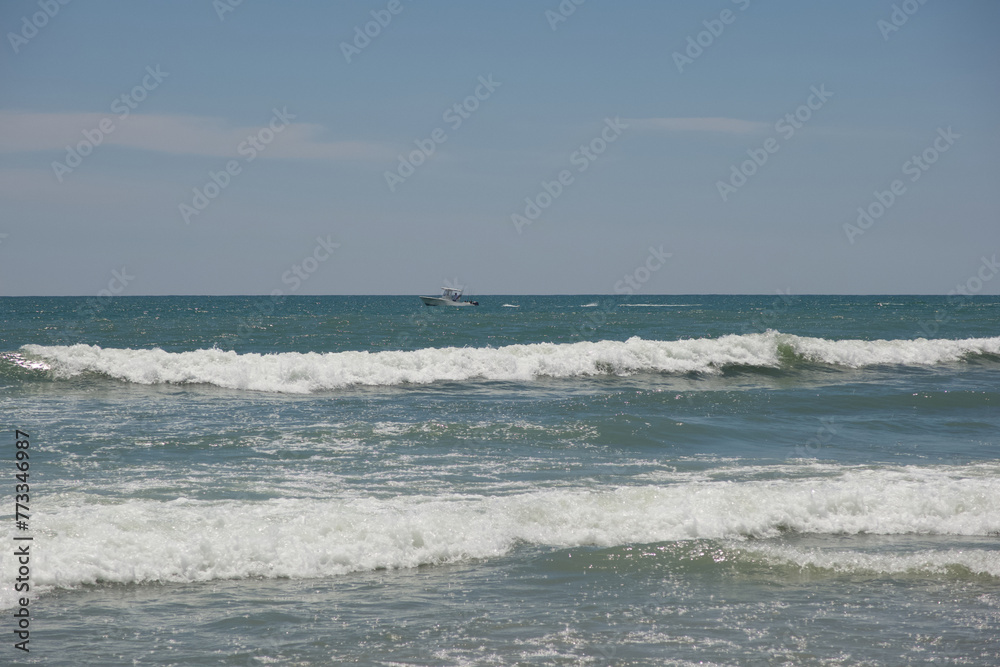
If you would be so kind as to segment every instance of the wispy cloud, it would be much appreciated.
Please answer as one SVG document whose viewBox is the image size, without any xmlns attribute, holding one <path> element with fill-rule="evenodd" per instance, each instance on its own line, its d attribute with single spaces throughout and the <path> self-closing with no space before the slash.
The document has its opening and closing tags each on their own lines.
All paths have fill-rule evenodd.
<svg viewBox="0 0 1000 667">
<path fill-rule="evenodd" d="M 767 130 L 771 126 L 765 122 L 719 117 L 678 117 L 676 118 L 658 118 L 630 119 L 626 121 L 636 129 L 675 132 L 708 132 L 742 134 L 762 132 Z"/>
<path fill-rule="evenodd" d="M 92 137 L 100 137 L 101 144 L 180 155 L 194 155 L 216 157 L 235 157 L 239 146 L 267 126 L 234 126 L 219 118 L 179 115 L 132 114 L 123 120 L 114 114 L 88 113 L 41 113 L 0 111 L 0 153 L 63 150 L 86 139 L 85 131 Z M 326 128 L 317 124 L 290 122 L 261 155 L 271 158 L 349 160 L 386 159 L 395 156 L 390 147 L 379 143 L 359 141 L 323 141 Z M 107 132 L 100 131 L 101 126 L 107 130 L 109 121 L 113 129 Z"/>
</svg>

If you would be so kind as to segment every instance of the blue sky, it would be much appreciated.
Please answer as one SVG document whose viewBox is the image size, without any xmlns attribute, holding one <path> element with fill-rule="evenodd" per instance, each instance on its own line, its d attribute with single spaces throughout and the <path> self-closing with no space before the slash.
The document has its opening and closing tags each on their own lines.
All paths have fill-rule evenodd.
<svg viewBox="0 0 1000 667">
<path fill-rule="evenodd" d="M 0 8 L 0 295 L 190 294 L 406 294 L 434 292 L 444 283 L 465 285 L 468 293 L 615 293 L 629 275 L 638 293 L 948 293 L 960 285 L 983 294 L 1000 294 L 1000 279 L 985 269 L 1000 250 L 998 95 L 1000 4 L 988 0 L 624 2 L 549 0 L 495 3 L 418 0 L 347 2 L 236 0 L 151 2 L 7 0 Z"/>
</svg>

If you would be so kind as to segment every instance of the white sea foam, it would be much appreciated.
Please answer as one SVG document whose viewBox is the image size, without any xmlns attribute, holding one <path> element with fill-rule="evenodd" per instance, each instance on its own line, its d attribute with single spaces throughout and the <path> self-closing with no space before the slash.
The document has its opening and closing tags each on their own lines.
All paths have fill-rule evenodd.
<svg viewBox="0 0 1000 667">
<path fill-rule="evenodd" d="M 835 535 L 868 534 L 893 535 L 910 534 L 988 536 L 1000 534 L 1000 482 L 995 469 L 912 467 L 893 469 L 851 468 L 836 476 L 744 482 L 714 481 L 591 489 L 549 489 L 490 496 L 453 495 L 431 496 L 304 498 L 263 501 L 129 500 L 113 503 L 81 493 L 66 494 L 34 507 L 32 522 L 39 548 L 32 556 L 32 583 L 50 589 L 102 582 L 187 582 L 250 577 L 313 578 L 381 568 L 402 568 L 504 555 L 521 543 L 555 547 L 604 546 L 696 539 L 772 538 L 790 532 Z M 930 570 L 955 564 L 998 577 L 997 553 L 954 558 L 943 551 L 934 556 L 908 556 L 898 559 L 858 558 L 865 571 Z M 0 551 L 0 604 L 11 604 L 14 567 L 12 550 Z M 779 557 L 827 567 L 850 567 L 842 554 L 832 566 L 821 559 L 833 556 L 782 553 Z M 13 521 L 0 525 L 0 542 L 11 543 Z"/>
<path fill-rule="evenodd" d="M 641 372 L 678 373 L 718 373 L 728 367 L 739 366 L 776 368 L 788 363 L 788 357 L 851 368 L 890 365 L 926 366 L 958 361 L 975 354 L 1000 354 L 1000 337 L 956 340 L 827 340 L 773 332 L 668 341 L 645 340 L 634 336 L 626 341 L 521 344 L 495 348 L 430 348 L 408 351 L 313 353 L 240 354 L 216 349 L 172 353 L 157 349 L 107 349 L 91 345 L 53 346 L 26 345 L 21 349 L 28 362 L 44 362 L 58 378 L 94 372 L 125 381 L 144 384 L 177 383 L 201 383 L 236 389 L 300 393 L 334 389 L 354 385 L 385 385 L 477 380 L 528 381 L 540 377 L 562 378 L 612 374 L 625 375 Z"/>
</svg>

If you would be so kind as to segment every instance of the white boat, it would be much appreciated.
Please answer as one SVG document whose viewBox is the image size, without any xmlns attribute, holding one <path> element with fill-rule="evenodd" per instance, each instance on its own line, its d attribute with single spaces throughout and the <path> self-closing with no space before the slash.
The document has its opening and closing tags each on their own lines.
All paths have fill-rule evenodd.
<svg viewBox="0 0 1000 667">
<path fill-rule="evenodd" d="M 441 296 L 437 297 L 431 296 L 419 296 L 426 306 L 479 306 L 477 301 L 461 301 L 462 290 L 457 288 L 443 287 Z"/>
</svg>

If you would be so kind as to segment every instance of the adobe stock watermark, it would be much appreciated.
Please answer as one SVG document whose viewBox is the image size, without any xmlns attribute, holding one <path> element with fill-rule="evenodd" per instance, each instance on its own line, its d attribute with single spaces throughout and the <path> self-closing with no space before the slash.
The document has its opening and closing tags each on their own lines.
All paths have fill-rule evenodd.
<svg viewBox="0 0 1000 667">
<path fill-rule="evenodd" d="M 657 247 L 649 246 L 646 259 L 614 284 L 613 290 L 615 294 L 631 296 L 641 291 L 643 287 L 651 278 L 653 274 L 662 269 L 668 259 L 672 257 L 673 253 L 664 252 L 663 245 Z M 618 304 L 614 300 L 608 299 L 592 311 L 588 311 L 586 317 L 589 321 L 574 329 L 573 333 L 583 337 L 595 333 L 598 328 L 606 324 L 608 314 L 615 310 Z"/>
<path fill-rule="evenodd" d="M 551 10 L 546 10 L 544 15 L 552 31 L 556 31 L 559 24 L 565 22 L 574 14 L 578 7 L 584 4 L 587 0 L 561 0 L 558 5 L 556 11 Z"/>
<path fill-rule="evenodd" d="M 665 264 L 667 259 L 672 258 L 672 253 L 665 253 L 661 244 L 658 248 L 648 247 L 649 254 L 644 262 L 636 267 L 632 272 L 624 275 L 614 286 L 614 294 L 632 295 L 640 291 L 645 283 L 651 278 L 652 274 L 660 270 Z"/>
<path fill-rule="evenodd" d="M 728 181 L 717 180 L 716 187 L 721 199 L 725 202 L 742 187 L 769 161 L 771 156 L 780 150 L 781 144 L 776 137 L 772 136 L 764 141 L 761 147 L 748 149 L 746 152 L 749 158 L 738 165 L 732 164 Z M 811 93 L 803 104 L 796 108 L 794 112 L 788 113 L 774 123 L 774 131 L 785 141 L 791 140 L 794 136 L 813 116 L 814 112 L 819 111 L 834 94 L 826 89 L 825 84 L 821 84 L 818 88 L 814 85 L 810 89 Z"/>
<path fill-rule="evenodd" d="M 732 9 L 723 9 L 716 18 L 708 19 L 701 22 L 705 29 L 692 36 L 688 35 L 686 47 L 683 52 L 677 50 L 671 55 L 679 73 L 683 73 L 685 66 L 690 65 L 703 55 L 706 49 L 710 48 L 723 33 L 728 25 L 733 25 L 738 15 Z M 731 0 L 732 3 L 737 5 L 740 11 L 744 11 L 751 5 L 751 0 Z"/>
<path fill-rule="evenodd" d="M 215 10 L 220 22 L 224 22 L 226 17 L 225 15 L 232 12 L 243 3 L 243 0 L 213 0 L 212 5 Z"/>
<path fill-rule="evenodd" d="M 822 447 L 829 444 L 838 431 L 835 422 L 835 418 L 831 416 L 819 418 L 820 426 L 818 427 L 815 435 L 804 443 L 798 443 L 794 446 L 793 451 L 788 458 L 815 458 Z"/>
<path fill-rule="evenodd" d="M 289 124 L 296 116 L 283 107 L 280 111 L 276 108 L 272 109 L 272 116 L 267 126 L 261 128 L 255 133 L 249 135 L 237 146 L 236 153 L 244 158 L 242 163 L 234 159 L 227 161 L 223 169 L 217 172 L 209 171 L 209 179 L 200 187 L 193 188 L 193 196 L 190 204 L 183 202 L 179 204 L 179 212 L 186 225 L 190 224 L 192 217 L 199 215 L 231 184 L 233 178 L 243 172 L 244 166 L 254 161 Z"/>
<path fill-rule="evenodd" d="M 100 289 L 94 297 L 88 297 L 84 304 L 74 309 L 75 319 L 58 331 L 52 331 L 48 332 L 49 340 L 55 343 L 71 344 L 77 340 L 84 324 L 96 320 L 105 309 L 108 301 L 112 297 L 121 295 L 137 277 L 129 273 L 127 267 L 123 265 L 120 270 L 114 268 L 111 272 L 111 277 L 104 288 Z"/>
<path fill-rule="evenodd" d="M 68 5 L 71 0 L 38 0 L 37 5 L 41 10 L 30 15 L 23 16 L 21 20 L 21 29 L 17 32 L 8 32 L 7 37 L 16 56 L 22 47 L 28 44 L 59 12 L 62 6 Z"/>
<path fill-rule="evenodd" d="M 918 10 L 929 0 L 904 0 L 901 4 L 892 4 L 892 11 L 888 19 L 880 19 L 876 22 L 876 26 L 879 30 L 883 37 L 884 41 L 888 41 L 891 34 L 901 29 Z"/>
<path fill-rule="evenodd" d="M 288 287 L 287 291 L 280 288 L 272 290 L 267 301 L 259 302 L 255 300 L 254 305 L 256 310 L 251 319 L 240 317 L 237 322 L 237 338 L 242 338 L 254 329 L 261 326 L 266 318 L 271 316 L 284 301 L 285 296 L 293 294 L 317 271 L 322 264 L 329 260 L 341 245 L 332 241 L 331 234 L 316 237 L 316 244 L 310 253 L 283 272 L 280 277 L 281 283 Z"/>
<path fill-rule="evenodd" d="M 360 55 L 375 39 L 381 35 L 383 30 L 389 26 L 395 16 L 401 13 L 405 7 L 400 0 L 390 0 L 384 9 L 370 11 L 373 20 L 354 27 L 354 36 L 351 42 L 342 41 L 339 45 L 347 63 L 350 64 L 355 56 Z"/>
<path fill-rule="evenodd" d="M 541 191 L 534 196 L 526 197 L 523 214 L 514 213 L 509 217 L 518 234 L 523 234 L 523 228 L 532 224 L 541 216 L 542 212 L 551 206 L 576 179 L 571 169 L 562 169 L 552 181 L 541 180 Z M 605 118 L 604 126 L 599 134 L 588 142 L 579 146 L 569 157 L 570 164 L 575 167 L 577 173 L 583 173 L 607 150 L 610 145 L 618 140 L 623 132 L 629 125 L 620 121 L 619 116 L 613 119 Z"/>
<path fill-rule="evenodd" d="M 853 245 L 857 237 L 862 235 L 874 225 L 907 191 L 907 187 L 902 179 L 894 179 L 885 190 L 877 190 L 873 192 L 874 200 L 865 206 L 859 206 L 857 210 L 858 216 L 854 224 L 844 223 L 843 228 L 849 243 Z M 937 135 L 930 145 L 921 152 L 910 157 L 901 167 L 902 173 L 908 176 L 911 183 L 919 180 L 939 159 L 941 155 L 949 150 L 961 136 L 953 132 L 950 125 L 947 129 L 937 128 Z"/>
<path fill-rule="evenodd" d="M 436 152 L 438 146 L 445 143 L 450 137 L 443 127 L 436 127 L 426 138 L 413 140 L 417 148 L 406 155 L 399 154 L 397 168 L 393 171 L 385 170 L 384 177 L 390 192 L 395 192 L 397 187 L 403 183 Z M 495 81 L 491 72 L 487 77 L 478 76 L 478 84 L 469 96 L 447 108 L 442 114 L 442 119 L 450 127 L 452 132 L 457 131 L 480 107 L 481 103 L 489 99 L 503 83 Z"/>
<path fill-rule="evenodd" d="M 71 173 L 82 164 L 84 159 L 111 134 L 117 129 L 114 119 L 109 115 L 100 120 L 94 128 L 82 130 L 83 139 L 74 146 L 67 145 L 65 161 L 53 161 L 51 165 L 57 181 L 61 184 L 67 175 Z M 151 66 L 145 68 L 146 74 L 139 83 L 128 92 L 116 97 L 110 105 L 111 112 L 117 115 L 118 121 L 124 121 L 148 96 L 155 89 L 169 76 L 169 72 L 162 72 L 158 63 L 155 67 Z"/>
<path fill-rule="evenodd" d="M 796 298 L 791 293 L 789 288 L 785 288 L 783 292 L 781 289 L 776 290 L 777 296 L 773 301 L 770 307 L 763 310 L 759 316 L 755 316 L 750 320 L 743 323 L 741 329 L 741 334 L 756 333 L 763 333 L 769 330 L 773 329 L 780 315 L 784 313 L 796 302 Z"/>
<path fill-rule="evenodd" d="M 954 317 L 954 313 L 967 306 L 972 296 L 979 294 L 988 282 L 992 280 L 1000 271 L 1000 264 L 997 260 L 997 256 L 995 252 L 990 259 L 982 255 L 980 264 L 976 271 L 963 282 L 957 284 L 948 292 L 946 301 L 948 308 L 943 312 L 936 312 L 933 319 L 922 321 L 920 325 L 922 333 L 928 336 L 934 336 L 940 331 L 941 327 L 951 321 Z"/>
</svg>

